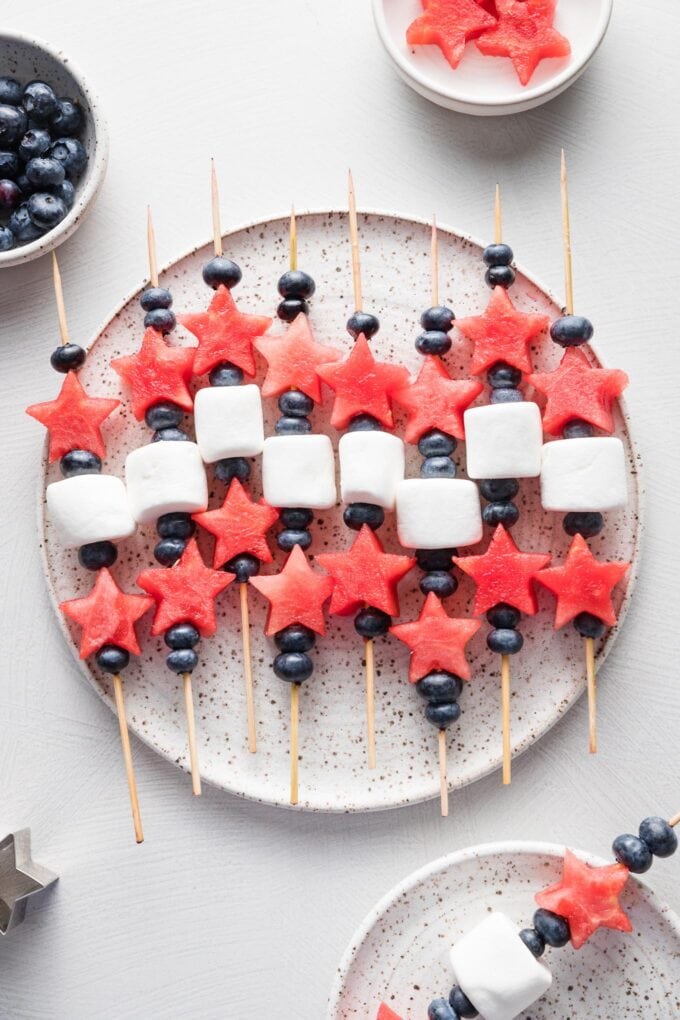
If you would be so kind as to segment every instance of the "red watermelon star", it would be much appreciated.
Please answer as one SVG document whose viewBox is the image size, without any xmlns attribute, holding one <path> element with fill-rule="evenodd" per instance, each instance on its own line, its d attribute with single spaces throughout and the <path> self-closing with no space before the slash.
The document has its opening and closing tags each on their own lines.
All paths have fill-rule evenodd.
<svg viewBox="0 0 680 1020">
<path fill-rule="evenodd" d="M 391 398 L 396 391 L 403 388 L 408 383 L 408 371 L 401 366 L 375 360 L 364 335 L 360 333 L 348 358 L 341 362 L 319 366 L 317 370 L 318 374 L 336 393 L 330 424 L 339 429 L 344 428 L 353 417 L 362 414 L 371 415 L 388 428 L 393 428 L 394 424 L 391 408 Z"/>
<path fill-rule="evenodd" d="M 278 511 L 262 500 L 258 502 L 252 501 L 238 479 L 232 479 L 221 508 L 194 514 L 192 519 L 216 537 L 213 564 L 213 568 L 218 569 L 233 557 L 245 553 L 256 557 L 263 562 L 272 562 L 272 557 L 265 535 L 268 530 L 278 518 Z"/>
<path fill-rule="evenodd" d="M 296 544 L 279 574 L 251 578 L 250 582 L 270 603 L 265 633 L 271 635 L 293 624 L 301 624 L 321 635 L 325 635 L 324 604 L 331 595 L 333 588 L 333 578 L 316 573 L 311 567 L 302 549 Z"/>
<path fill-rule="evenodd" d="M 481 614 L 502 601 L 528 615 L 537 613 L 537 604 L 532 582 L 538 573 L 551 559 L 549 554 L 521 552 L 510 535 L 502 525 L 498 524 L 486 554 L 463 557 L 454 557 L 453 561 L 465 573 L 472 577 L 477 587 L 474 606 L 475 614 Z"/>
<path fill-rule="evenodd" d="M 139 656 L 141 652 L 134 625 L 155 603 L 149 596 L 124 594 L 107 568 L 100 568 L 94 586 L 89 595 L 60 603 L 62 613 L 82 627 L 79 657 L 84 659 L 99 650 L 103 645 L 113 644 Z"/>
<path fill-rule="evenodd" d="M 214 634 L 217 628 L 214 602 L 218 594 L 230 584 L 235 575 L 206 567 L 202 559 L 195 539 L 191 539 L 177 564 L 171 568 L 154 568 L 143 571 L 137 579 L 137 584 L 155 598 L 157 607 L 151 634 L 158 635 L 179 622 L 191 622 L 205 638 Z"/>
<path fill-rule="evenodd" d="M 464 439 L 463 412 L 483 389 L 483 383 L 476 381 L 453 380 L 439 357 L 427 356 L 424 361 L 416 381 L 395 392 L 393 398 L 396 404 L 406 409 L 408 417 L 405 432 L 405 440 L 415 445 L 423 434 L 433 429 L 438 429 L 459 439 Z"/>
<path fill-rule="evenodd" d="M 474 0 L 423 0 L 424 13 L 409 25 L 406 35 L 406 40 L 409 45 L 435 45 L 439 47 L 452 68 L 456 68 L 462 58 L 466 42 L 486 29 L 493 27 L 497 21 Z"/>
<path fill-rule="evenodd" d="M 321 384 L 316 367 L 342 359 L 342 353 L 338 350 L 315 341 L 306 315 L 298 314 L 283 336 L 265 336 L 255 342 L 255 346 L 268 363 L 268 370 L 262 385 L 262 396 L 277 396 L 287 390 L 294 389 L 300 390 L 317 403 L 321 401 Z"/>
<path fill-rule="evenodd" d="M 550 435 L 559 435 L 564 425 L 575 418 L 584 420 L 608 433 L 613 432 L 612 403 L 628 385 L 629 379 L 623 370 L 594 368 L 584 353 L 577 348 L 568 348 L 556 370 L 546 373 L 534 373 L 528 376 L 528 380 L 538 391 L 546 396 L 547 401 L 543 414 L 543 428 Z"/>
<path fill-rule="evenodd" d="M 194 367 L 195 374 L 200 375 L 210 371 L 222 362 L 229 362 L 237 366 L 250 376 L 255 376 L 255 364 L 253 352 L 253 341 L 271 327 L 272 321 L 270 317 L 247 314 L 239 311 L 227 287 L 219 285 L 206 312 L 178 315 L 178 321 L 188 330 L 198 338 Z"/>
<path fill-rule="evenodd" d="M 568 920 L 572 944 L 577 950 L 601 927 L 627 932 L 633 931 L 631 922 L 619 904 L 619 897 L 627 881 L 629 873 L 627 866 L 619 863 L 607 866 L 593 867 L 580 860 L 571 850 L 566 849 L 561 881 L 536 894 L 535 899 L 541 908 L 551 911 Z"/>
<path fill-rule="evenodd" d="M 530 343 L 547 327 L 549 320 L 547 315 L 520 312 L 514 306 L 504 287 L 496 286 L 493 290 L 489 303 L 483 315 L 457 320 L 456 324 L 459 330 L 474 343 L 474 352 L 470 369 L 473 374 L 480 374 L 496 362 L 503 361 L 523 372 L 531 372 Z"/>
<path fill-rule="evenodd" d="M 328 572 L 335 582 L 329 612 L 340 615 L 347 615 L 364 605 L 375 607 L 390 615 L 398 615 L 399 609 L 397 594 L 397 584 L 412 568 L 416 561 L 406 556 L 385 553 L 377 536 L 367 525 L 363 525 L 350 550 L 344 552 L 319 554 L 316 558 L 320 565 Z"/>
<path fill-rule="evenodd" d="M 106 454 L 100 426 L 119 404 L 119 400 L 88 397 L 75 372 L 68 372 L 64 380 L 58 397 L 54 400 L 31 405 L 25 411 L 49 430 L 49 461 L 53 462 L 75 448 L 90 450 L 102 459 Z"/>
<path fill-rule="evenodd" d="M 150 327 L 145 331 L 140 349 L 136 354 L 119 357 L 111 361 L 111 366 L 130 390 L 133 413 L 138 420 L 142 420 L 148 408 L 157 403 L 166 401 L 174 403 L 186 411 L 192 411 L 193 400 L 187 386 L 192 375 L 195 349 L 169 346 L 158 331 Z"/>
<path fill-rule="evenodd" d="M 496 0 L 498 19 L 496 25 L 483 33 L 475 42 L 478 48 L 484 55 L 510 57 L 522 85 L 527 85 L 538 65 L 543 59 L 569 56 L 571 52 L 570 42 L 553 27 L 554 9 L 550 3 L 534 3 L 529 0 Z"/>
<path fill-rule="evenodd" d="M 554 628 L 559 629 L 583 612 L 593 615 L 609 626 L 613 626 L 617 619 L 611 599 L 611 591 L 622 579 L 631 565 L 624 562 L 600 562 L 593 555 L 583 537 L 578 533 L 574 538 L 563 565 L 546 569 L 536 575 L 536 579 L 557 596 L 557 602 Z"/>
<path fill-rule="evenodd" d="M 449 617 L 440 601 L 434 593 L 429 593 L 417 621 L 397 625 L 390 628 L 390 633 L 409 647 L 411 651 L 409 670 L 409 681 L 415 683 L 434 670 L 445 670 L 469 681 L 471 674 L 464 648 L 482 624 L 477 620 Z"/>
<path fill-rule="evenodd" d="M 376 1020 L 402 1020 L 399 1016 L 384 1003 L 382 1003 L 379 1008 Z"/>
</svg>

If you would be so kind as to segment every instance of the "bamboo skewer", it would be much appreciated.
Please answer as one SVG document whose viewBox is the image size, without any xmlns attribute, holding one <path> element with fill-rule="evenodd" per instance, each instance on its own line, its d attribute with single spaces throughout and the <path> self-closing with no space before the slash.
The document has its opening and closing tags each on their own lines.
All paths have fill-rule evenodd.
<svg viewBox="0 0 680 1020">
<path fill-rule="evenodd" d="M 374 648 L 372 639 L 365 639 L 365 663 L 366 697 L 367 739 L 367 763 L 369 769 L 376 769 L 375 718 L 375 685 Z"/>
<path fill-rule="evenodd" d="M 501 205 L 500 186 L 497 182 L 495 193 L 494 214 L 494 240 L 496 244 L 502 243 L 502 222 Z"/>
<path fill-rule="evenodd" d="M 299 797 L 299 733 L 299 704 L 300 684 L 292 683 L 290 694 L 290 805 L 297 805 Z"/>
<path fill-rule="evenodd" d="M 118 673 L 113 675 L 113 681 L 114 695 L 118 718 L 121 744 L 127 779 L 136 843 L 140 844 L 144 841 L 144 837 L 139 804 L 126 715 L 122 677 Z"/>
<path fill-rule="evenodd" d="M 293 271 L 297 270 L 298 266 L 298 257 L 297 234 L 296 216 L 294 207 L 292 207 L 291 212 L 289 234 L 289 268 Z"/>
<path fill-rule="evenodd" d="M 156 247 L 155 234 L 152 218 L 151 208 L 147 206 L 147 240 L 149 271 L 149 278 L 151 286 L 158 287 L 158 277 Z"/>
<path fill-rule="evenodd" d="M 348 193 L 349 197 L 349 224 L 352 258 L 352 271 L 355 309 L 358 312 L 362 310 L 362 295 L 361 276 L 360 257 L 358 237 L 358 227 L 355 190 L 351 171 L 349 171 Z"/>
<path fill-rule="evenodd" d="M 447 768 L 447 735 L 445 729 L 439 729 L 438 734 L 439 762 L 440 788 L 440 795 L 441 813 L 442 817 L 447 817 L 449 813 L 449 798 Z"/>
<path fill-rule="evenodd" d="M 673 828 L 680 824 L 680 812 L 670 818 L 668 822 L 669 826 Z"/>
<path fill-rule="evenodd" d="M 211 161 L 211 198 L 213 229 L 214 253 L 217 257 L 221 256 L 223 252 L 219 200 L 219 192 L 215 162 L 213 158 Z"/>
<path fill-rule="evenodd" d="M 432 290 L 432 306 L 438 306 L 439 302 L 439 255 L 438 234 L 436 217 L 433 213 L 432 223 L 431 246 L 431 268 Z"/>
<path fill-rule="evenodd" d="M 248 583 L 239 584 L 240 594 L 241 624 L 243 656 L 243 667 L 246 691 L 247 720 L 248 724 L 248 745 L 250 753 L 256 753 L 257 749 L 256 728 L 255 718 L 252 661 L 249 620 Z"/>
<path fill-rule="evenodd" d="M 52 256 L 53 275 L 54 289 L 57 307 L 61 342 L 64 346 L 70 343 L 70 338 L 68 330 L 63 294 L 62 281 L 56 255 L 53 251 Z"/>
</svg>

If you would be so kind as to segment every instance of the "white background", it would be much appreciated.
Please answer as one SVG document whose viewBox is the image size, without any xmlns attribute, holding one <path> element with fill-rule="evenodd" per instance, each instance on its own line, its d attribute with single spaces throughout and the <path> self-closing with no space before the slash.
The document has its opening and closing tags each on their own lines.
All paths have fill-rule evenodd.
<svg viewBox="0 0 680 1020">
<path fill-rule="evenodd" d="M 27 403 L 51 398 L 57 382 L 48 360 L 58 335 L 47 259 L 1 272 L 0 551 L 0 834 L 30 823 L 37 858 L 59 871 L 62 880 L 48 907 L 0 944 L 0 1016 L 4 1018 L 94 1019 L 321 1020 L 336 965 L 354 929 L 377 899 L 413 869 L 452 849 L 500 838 L 548 839 L 606 854 L 613 835 L 633 828 L 646 813 L 680 811 L 679 538 L 678 469 L 680 465 L 678 319 L 680 200 L 678 112 L 680 11 L 676 0 L 618 0 L 608 38 L 585 77 L 564 96 L 536 111 L 505 119 L 477 120 L 434 108 L 402 85 L 385 59 L 373 28 L 368 0 L 228 0 L 222 4 L 180 0 L 104 3 L 23 1 L 3 9 L 4 26 L 43 36 L 72 54 L 99 90 L 111 126 L 111 163 L 105 189 L 91 218 L 59 252 L 73 337 L 86 342 L 123 296 L 142 281 L 145 270 L 144 219 L 146 202 L 153 203 L 161 263 L 208 237 L 207 162 L 215 154 L 221 168 L 223 227 L 302 207 L 344 206 L 347 166 L 353 167 L 361 205 L 438 218 L 477 236 L 489 236 L 493 184 L 503 184 L 507 236 L 523 264 L 561 292 L 558 175 L 559 147 L 565 145 L 570 161 L 577 306 L 595 320 L 600 349 L 608 362 L 630 371 L 630 410 L 646 467 L 648 511 L 642 575 L 623 635 L 600 677 L 600 754 L 593 761 L 585 752 L 586 717 L 584 701 L 515 765 L 513 786 L 502 790 L 497 774 L 454 797 L 450 819 L 441 820 L 436 803 L 364 817 L 307 816 L 253 806 L 211 789 L 193 803 L 185 777 L 140 744 L 133 745 L 148 842 L 137 848 L 131 838 L 115 718 L 82 683 L 50 611 L 37 550 L 35 502 L 42 433 L 22 412 Z M 650 878 L 661 896 L 680 910 L 679 861 L 657 863 Z"/>
</svg>

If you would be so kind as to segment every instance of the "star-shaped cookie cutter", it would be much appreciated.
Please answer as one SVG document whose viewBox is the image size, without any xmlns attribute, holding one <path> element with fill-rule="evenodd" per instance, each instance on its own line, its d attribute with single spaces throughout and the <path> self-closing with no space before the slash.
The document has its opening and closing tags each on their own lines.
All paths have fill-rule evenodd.
<svg viewBox="0 0 680 1020">
<path fill-rule="evenodd" d="M 32 859 L 31 854 L 31 836 L 29 827 L 8 835 L 0 841 L 0 936 L 8 934 L 11 930 L 23 922 L 28 911 L 37 908 L 40 904 L 46 891 L 57 881 L 58 876 Z"/>
</svg>

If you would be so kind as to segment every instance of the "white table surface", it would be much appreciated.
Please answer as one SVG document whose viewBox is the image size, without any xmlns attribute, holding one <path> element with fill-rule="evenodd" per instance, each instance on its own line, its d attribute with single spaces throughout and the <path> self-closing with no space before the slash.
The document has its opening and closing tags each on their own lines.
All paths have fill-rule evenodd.
<svg viewBox="0 0 680 1020">
<path fill-rule="evenodd" d="M 254 806 L 209 788 L 193 802 L 186 777 L 137 742 L 133 743 L 147 842 L 135 847 L 125 798 L 116 720 L 80 679 L 51 614 L 36 546 L 35 502 L 42 433 L 22 412 L 27 403 L 51 398 L 57 382 L 48 362 L 57 332 L 48 259 L 1 272 L 0 553 L 0 834 L 30 823 L 37 858 L 62 875 L 50 904 L 0 944 L 0 1016 L 4 1019 L 94 1020 L 101 1019 L 321 1020 L 336 965 L 354 929 L 377 899 L 413 869 L 453 849 L 500 838 L 547 839 L 605 854 L 615 834 L 632 829 L 645 814 L 680 810 L 680 699 L 677 582 L 680 559 L 678 473 L 680 465 L 678 319 L 673 296 L 678 284 L 680 203 L 678 112 L 680 8 L 675 0 L 619 0 L 606 42 L 585 77 L 563 97 L 536 111 L 504 119 L 481 120 L 444 112 L 416 96 L 396 79 L 374 33 L 368 0 L 231 0 L 223 4 L 120 0 L 113 5 L 25 0 L 2 11 L 5 27 L 34 33 L 62 45 L 96 82 L 109 117 L 112 154 L 106 187 L 91 218 L 59 252 L 72 333 L 84 341 L 145 274 L 144 206 L 153 203 L 161 263 L 208 236 L 207 162 L 214 153 L 221 170 L 224 226 L 280 213 L 290 207 L 344 206 L 347 166 L 353 166 L 360 205 L 438 218 L 478 236 L 489 236 L 493 183 L 503 184 L 506 231 L 520 261 L 558 292 L 561 287 L 558 151 L 565 144 L 570 160 L 577 306 L 594 319 L 603 355 L 632 375 L 629 402 L 648 477 L 647 529 L 641 579 L 625 629 L 600 678 L 600 755 L 588 758 L 585 700 L 517 763 L 509 790 L 497 774 L 454 797 L 450 818 L 441 820 L 437 803 L 356 818 L 304 815 Z M 680 910 L 680 860 L 657 863 L 650 877 L 661 896 Z"/>
</svg>

